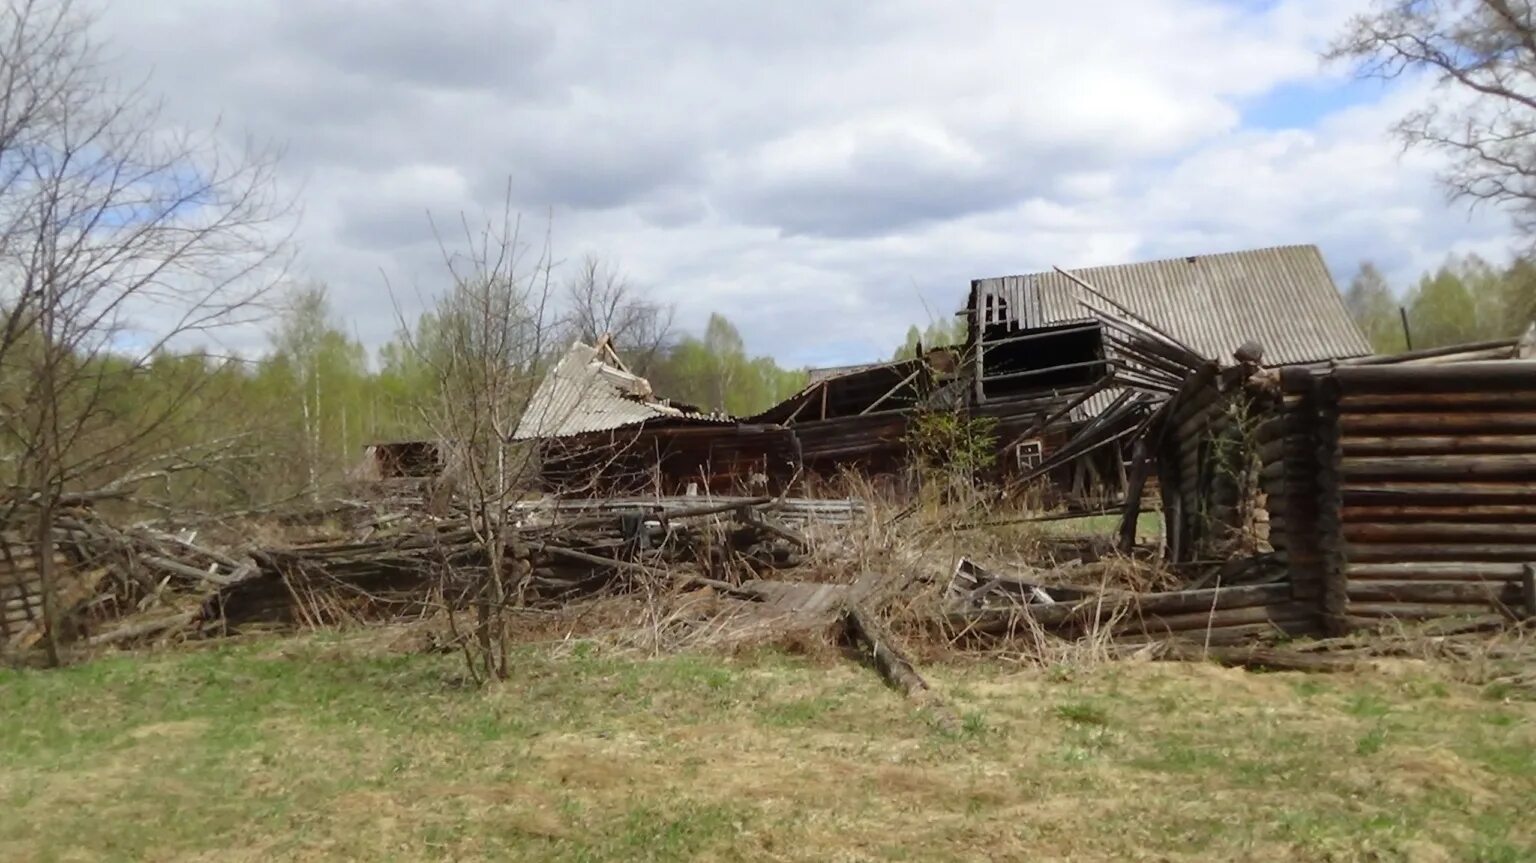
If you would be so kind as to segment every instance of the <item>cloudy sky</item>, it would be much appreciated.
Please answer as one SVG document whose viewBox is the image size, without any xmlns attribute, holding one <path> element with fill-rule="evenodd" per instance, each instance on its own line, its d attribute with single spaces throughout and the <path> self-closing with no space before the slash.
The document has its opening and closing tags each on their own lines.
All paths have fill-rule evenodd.
<svg viewBox="0 0 1536 863">
<path fill-rule="evenodd" d="M 430 292 L 441 280 L 427 213 L 448 218 L 499 211 L 507 190 L 527 220 L 550 228 L 558 258 L 600 254 L 661 299 L 678 304 L 680 325 L 697 329 L 712 310 L 736 320 L 750 349 L 788 364 L 832 364 L 887 356 L 909 324 L 954 312 L 971 278 L 1291 243 L 1318 243 L 1341 283 L 1367 258 L 1400 283 L 1458 250 L 1504 258 L 1512 242 L 1501 217 L 1445 203 L 1430 155 L 1404 152 L 1385 134 L 1390 122 L 1427 93 L 1419 83 L 1354 82 L 1316 57 L 1356 4 L 1347 0 L 1141 0 L 950 2 L 627 2 L 460 0 L 453 3 L 284 0 L 113 0 L 100 26 L 125 74 L 148 75 L 177 122 L 224 128 L 284 145 L 283 177 L 303 202 L 298 271 L 327 283 L 346 324 L 371 345 L 388 336 L 395 322 L 384 279 Z"/>
</svg>

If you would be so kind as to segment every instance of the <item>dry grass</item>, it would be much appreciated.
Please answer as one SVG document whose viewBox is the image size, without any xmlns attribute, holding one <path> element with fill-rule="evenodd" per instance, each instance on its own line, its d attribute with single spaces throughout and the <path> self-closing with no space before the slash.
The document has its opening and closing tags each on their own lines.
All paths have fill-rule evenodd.
<svg viewBox="0 0 1536 863">
<path fill-rule="evenodd" d="M 1456 682 L 1440 666 L 1400 659 L 1385 671 L 1330 676 L 1260 675 L 1206 666 L 1125 662 L 1031 668 L 976 659 L 923 669 L 962 718 L 960 732 L 945 732 L 863 669 L 835 656 L 748 650 L 731 656 L 686 653 L 655 658 L 574 638 L 519 652 L 512 682 L 486 692 L 463 686 L 453 656 L 392 653 L 404 642 L 374 630 L 349 635 L 266 640 L 154 657 L 121 656 L 56 673 L 0 672 L 0 698 L 10 709 L 0 732 L 0 860 L 507 860 L 511 859 L 918 860 L 1525 860 L 1536 850 L 1528 811 L 1536 785 L 1536 706 Z"/>
</svg>

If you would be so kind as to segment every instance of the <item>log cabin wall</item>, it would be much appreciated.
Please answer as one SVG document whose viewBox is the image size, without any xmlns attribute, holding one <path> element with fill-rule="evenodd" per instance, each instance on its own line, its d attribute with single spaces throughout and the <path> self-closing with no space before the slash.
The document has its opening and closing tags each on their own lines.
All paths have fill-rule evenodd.
<svg viewBox="0 0 1536 863">
<path fill-rule="evenodd" d="M 1378 624 L 1385 619 L 1414 620 L 1525 607 L 1532 599 L 1522 594 L 1523 566 L 1536 562 L 1536 361 L 1515 360 L 1426 366 L 1344 366 L 1318 374 L 1315 397 L 1316 437 L 1315 477 L 1319 572 L 1325 621 L 1334 632 Z M 1304 459 L 1299 457 L 1290 501 L 1303 494 Z M 1305 556 L 1292 571 L 1306 581 L 1312 574 Z M 1296 402 L 1304 424 L 1307 407 Z"/>
</svg>

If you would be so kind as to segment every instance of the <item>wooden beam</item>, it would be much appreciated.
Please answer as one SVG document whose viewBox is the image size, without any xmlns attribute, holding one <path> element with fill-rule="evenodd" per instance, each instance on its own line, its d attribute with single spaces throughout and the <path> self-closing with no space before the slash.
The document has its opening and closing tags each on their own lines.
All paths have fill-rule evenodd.
<svg viewBox="0 0 1536 863">
<path fill-rule="evenodd" d="M 861 416 L 869 413 L 881 404 L 891 397 L 903 387 L 907 385 L 917 378 L 922 369 L 919 367 L 912 372 L 864 409 L 859 412 Z"/>
</svg>

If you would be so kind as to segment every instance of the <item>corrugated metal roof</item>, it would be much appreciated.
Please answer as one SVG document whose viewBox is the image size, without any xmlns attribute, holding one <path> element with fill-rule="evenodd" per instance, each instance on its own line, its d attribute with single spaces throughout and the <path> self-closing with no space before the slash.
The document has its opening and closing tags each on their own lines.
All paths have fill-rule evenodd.
<svg viewBox="0 0 1536 863">
<path fill-rule="evenodd" d="M 1316 245 L 1298 245 L 1072 270 L 1074 274 L 1110 298 L 1209 359 L 1227 360 L 1241 344 L 1252 339 L 1263 346 L 1266 365 L 1282 365 L 1370 354 L 1370 346 L 1349 315 Z M 977 280 L 972 284 L 971 308 L 996 309 L 1001 298 L 1003 317 L 1016 329 L 1031 329 L 1091 318 L 1079 298 L 1094 299 L 1061 273 L 1049 272 Z"/>
<path fill-rule="evenodd" d="M 682 410 L 653 398 L 649 383 L 644 379 L 604 362 L 595 348 L 577 341 L 542 382 L 530 400 L 513 436 L 515 440 L 549 438 L 616 429 L 655 418 L 687 418 L 705 422 L 730 422 Z"/>
</svg>

